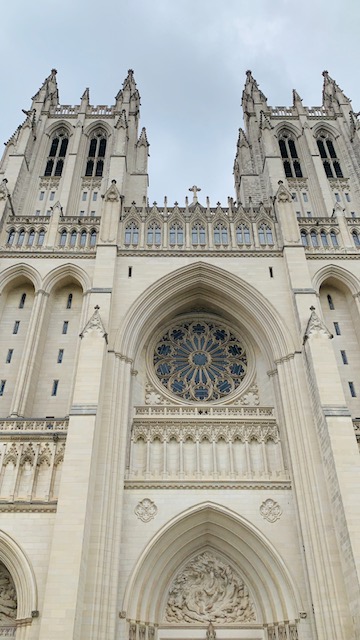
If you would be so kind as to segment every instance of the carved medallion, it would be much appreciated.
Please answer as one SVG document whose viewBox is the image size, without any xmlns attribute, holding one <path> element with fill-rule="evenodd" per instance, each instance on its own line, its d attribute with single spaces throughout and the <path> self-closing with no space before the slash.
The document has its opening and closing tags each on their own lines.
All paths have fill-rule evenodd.
<svg viewBox="0 0 360 640">
<path fill-rule="evenodd" d="M 196 622 L 221 624 L 252 621 L 256 619 L 254 606 L 250 598 L 248 590 L 240 578 L 231 567 L 209 552 L 205 552 L 192 559 L 190 563 L 180 572 L 171 586 L 165 613 L 165 621 L 170 622 L 182 622 L 192 623 Z"/>
<path fill-rule="evenodd" d="M 144 499 L 135 507 L 134 512 L 137 517 L 144 522 L 148 522 L 153 519 L 156 515 L 158 510 L 154 502 L 149 499 Z"/>
<path fill-rule="evenodd" d="M 272 523 L 276 521 L 281 517 L 282 511 L 281 507 L 278 503 L 271 499 L 267 499 L 261 504 L 260 509 L 260 513 L 264 519 Z"/>
</svg>

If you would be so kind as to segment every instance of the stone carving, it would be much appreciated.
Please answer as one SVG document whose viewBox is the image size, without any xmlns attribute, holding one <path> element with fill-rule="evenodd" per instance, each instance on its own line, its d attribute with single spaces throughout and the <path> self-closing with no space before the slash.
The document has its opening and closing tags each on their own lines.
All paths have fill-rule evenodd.
<svg viewBox="0 0 360 640">
<path fill-rule="evenodd" d="M 132 623 L 130 623 L 129 630 L 129 640 L 136 640 L 136 633 L 137 629 L 136 624 Z"/>
<path fill-rule="evenodd" d="M 17 599 L 15 587 L 11 575 L 3 564 L 0 564 L 0 625 L 14 623 L 17 613 Z"/>
<path fill-rule="evenodd" d="M 292 203 L 292 198 L 290 193 L 285 187 L 282 181 L 278 181 L 279 187 L 276 196 L 279 202 L 284 202 L 282 203 L 288 202 Z"/>
<path fill-rule="evenodd" d="M 207 640 L 216 640 L 216 632 L 211 622 L 207 630 L 206 636 Z"/>
<path fill-rule="evenodd" d="M 116 180 L 112 180 L 111 183 L 110 187 L 108 189 L 105 194 L 105 201 L 115 202 L 120 200 L 120 193 L 116 185 Z"/>
<path fill-rule="evenodd" d="M 304 337 L 304 341 L 312 335 L 316 333 L 321 334 L 329 338 L 333 337 L 325 325 L 316 313 L 315 311 L 315 307 L 311 305 L 310 309 L 311 313 L 305 332 Z"/>
<path fill-rule="evenodd" d="M 242 442 L 249 442 L 253 440 L 266 443 L 270 440 L 276 443 L 279 442 L 279 434 L 277 426 L 274 422 L 268 423 L 253 423 L 233 425 L 212 425 L 209 419 L 210 424 L 190 424 L 180 425 L 175 422 L 171 424 L 170 419 L 167 424 L 137 424 L 133 425 L 132 438 L 135 443 L 139 440 L 154 442 L 157 438 L 161 441 L 173 439 L 177 441 L 183 441 L 190 440 L 194 442 L 206 440 L 217 443 L 220 439 L 230 443 L 238 440 Z"/>
<path fill-rule="evenodd" d="M 260 513 L 264 519 L 272 523 L 276 522 L 280 518 L 282 514 L 282 510 L 279 504 L 273 500 L 269 498 L 262 503 L 260 507 Z"/>
<path fill-rule="evenodd" d="M 145 404 L 148 405 L 152 405 L 169 404 L 169 403 L 163 396 L 159 391 L 155 390 L 153 386 L 148 382 L 146 385 L 145 390 Z"/>
<path fill-rule="evenodd" d="M 6 199 L 8 195 L 7 182 L 8 182 L 7 179 L 3 179 L 0 185 L 0 200 L 4 200 Z"/>
<path fill-rule="evenodd" d="M 234 402 L 234 405 L 249 406 L 259 406 L 260 402 L 257 386 L 255 382 L 239 399 Z"/>
<path fill-rule="evenodd" d="M 139 640 L 145 640 L 146 632 L 146 626 L 144 625 L 140 625 L 139 628 Z"/>
<path fill-rule="evenodd" d="M 94 308 L 95 310 L 93 314 L 89 320 L 80 334 L 80 337 L 83 338 L 85 334 L 93 330 L 96 330 L 100 332 L 101 336 L 105 338 L 107 343 L 107 334 L 103 325 L 99 311 L 100 308 L 97 304 Z"/>
<path fill-rule="evenodd" d="M 144 499 L 135 507 L 134 512 L 137 517 L 144 522 L 148 522 L 153 519 L 157 515 L 158 509 L 154 502 L 149 499 Z"/>
<path fill-rule="evenodd" d="M 170 622 L 185 622 L 189 623 L 198 622 L 205 623 L 205 622 L 222 624 L 226 623 L 247 622 L 255 620 L 255 611 L 246 586 L 229 565 L 214 556 L 209 552 L 205 552 L 192 559 L 190 563 L 179 573 L 171 587 L 165 613 L 165 621 Z M 215 635 L 207 635 L 208 639 L 215 638 Z M 209 627 L 208 633 L 215 633 Z"/>
<path fill-rule="evenodd" d="M 151 626 L 149 626 L 148 631 L 148 640 L 154 640 L 155 636 L 155 627 Z"/>
</svg>

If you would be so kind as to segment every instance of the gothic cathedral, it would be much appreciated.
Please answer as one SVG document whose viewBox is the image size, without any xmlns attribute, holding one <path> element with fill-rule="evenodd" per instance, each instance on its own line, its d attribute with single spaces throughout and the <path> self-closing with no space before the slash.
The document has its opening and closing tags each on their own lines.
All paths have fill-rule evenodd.
<svg viewBox="0 0 360 640">
<path fill-rule="evenodd" d="M 0 436 L 0 636 L 29 640 L 356 640 L 360 638 L 360 261 L 360 124 L 347 96 L 325 71 L 321 107 L 305 107 L 295 90 L 291 107 L 272 107 L 248 70 L 242 100 L 245 127 L 239 131 L 234 168 L 235 197 L 215 206 L 193 185 L 180 203 L 148 204 L 148 141 L 145 128 L 139 129 L 139 94 L 131 69 L 111 106 L 92 106 L 87 89 L 78 106 L 60 105 L 55 69 L 34 96 L 24 121 L 8 141 L 0 168 Z"/>
</svg>

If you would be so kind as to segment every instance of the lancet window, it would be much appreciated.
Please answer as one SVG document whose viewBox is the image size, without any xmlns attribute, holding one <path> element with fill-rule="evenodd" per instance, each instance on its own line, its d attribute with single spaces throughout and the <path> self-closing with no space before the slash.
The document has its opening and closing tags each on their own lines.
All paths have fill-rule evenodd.
<svg viewBox="0 0 360 640">
<path fill-rule="evenodd" d="M 56 132 L 53 137 L 51 143 L 49 154 L 46 165 L 44 176 L 56 176 L 60 177 L 62 174 L 64 163 L 65 158 L 68 146 L 68 134 L 65 130 L 61 129 Z"/>
<path fill-rule="evenodd" d="M 147 244 L 154 245 L 160 245 L 161 243 L 161 229 L 159 224 L 155 222 L 149 224 L 147 232 Z"/>
<path fill-rule="evenodd" d="M 272 245 L 274 244 L 272 231 L 270 227 L 262 223 L 259 227 L 258 232 L 260 245 Z"/>
<path fill-rule="evenodd" d="M 353 240 L 356 247 L 360 247 L 360 238 L 359 234 L 355 229 L 352 233 Z"/>
<path fill-rule="evenodd" d="M 171 225 L 169 232 L 169 241 L 170 245 L 183 245 L 184 241 L 184 233 L 182 225 L 176 222 Z"/>
<path fill-rule="evenodd" d="M 293 134 L 286 130 L 281 132 L 279 139 L 279 146 L 284 168 L 286 178 L 300 178 L 303 176 L 302 172 L 299 158 Z"/>
<path fill-rule="evenodd" d="M 249 227 L 245 224 L 240 224 L 237 226 L 236 233 L 237 243 L 241 245 L 244 244 L 251 244 L 251 240 L 250 231 Z"/>
<path fill-rule="evenodd" d="M 205 227 L 200 223 L 195 223 L 192 228 L 192 244 L 197 245 L 205 245 L 206 241 L 206 236 Z"/>
<path fill-rule="evenodd" d="M 139 229 L 136 223 L 134 222 L 130 222 L 126 227 L 125 232 L 125 236 L 124 240 L 126 245 L 138 245 L 139 241 Z"/>
<path fill-rule="evenodd" d="M 338 157 L 335 149 L 335 145 L 333 140 L 330 134 L 326 131 L 323 130 L 319 132 L 317 139 L 317 145 L 327 178 L 342 178 L 343 175 Z"/>
<path fill-rule="evenodd" d="M 226 226 L 220 223 L 214 227 L 214 244 L 217 245 L 223 244 L 224 245 L 228 244 L 228 230 Z"/>
<path fill-rule="evenodd" d="M 85 175 L 91 177 L 100 177 L 103 175 L 104 165 L 104 157 L 105 159 L 107 140 L 104 131 L 100 130 L 93 134 L 90 140 Z"/>
</svg>

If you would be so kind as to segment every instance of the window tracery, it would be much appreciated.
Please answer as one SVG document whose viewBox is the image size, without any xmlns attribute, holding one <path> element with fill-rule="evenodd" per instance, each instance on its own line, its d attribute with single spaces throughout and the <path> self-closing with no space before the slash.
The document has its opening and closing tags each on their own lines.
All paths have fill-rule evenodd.
<svg viewBox="0 0 360 640">
<path fill-rule="evenodd" d="M 60 177 L 62 173 L 69 140 L 67 131 L 63 129 L 59 129 L 54 135 L 52 140 L 44 174 L 46 176 L 55 176 Z"/>
<path fill-rule="evenodd" d="M 169 232 L 169 241 L 170 245 L 183 245 L 184 241 L 184 232 L 183 227 L 180 223 L 176 222 L 174 222 L 171 226 Z"/>
<path fill-rule="evenodd" d="M 104 161 L 106 151 L 107 141 L 105 133 L 103 130 L 97 130 L 92 136 L 89 143 L 89 148 L 85 174 L 86 177 L 103 177 Z"/>
<path fill-rule="evenodd" d="M 139 242 L 139 229 L 138 225 L 134 222 L 130 222 L 126 227 L 125 232 L 125 239 L 124 237 L 125 244 L 132 245 L 137 245 Z"/>
<path fill-rule="evenodd" d="M 156 343 L 153 355 L 153 364 L 156 377 L 166 389 L 176 396 L 185 400 L 202 402 L 220 399 L 229 395 L 239 387 L 247 372 L 247 356 L 242 342 L 226 325 L 218 323 L 209 318 L 202 318 L 194 321 L 190 320 L 174 324 Z"/>
<path fill-rule="evenodd" d="M 284 168 L 286 178 L 302 178 L 303 176 L 294 138 L 293 134 L 287 130 L 283 130 L 280 134 L 279 139 L 279 146 Z"/>
<path fill-rule="evenodd" d="M 336 152 L 334 142 L 330 134 L 326 130 L 322 130 L 318 133 L 316 141 L 318 148 L 323 164 L 325 172 L 327 178 L 343 178 L 343 174 L 341 168 Z"/>
</svg>

